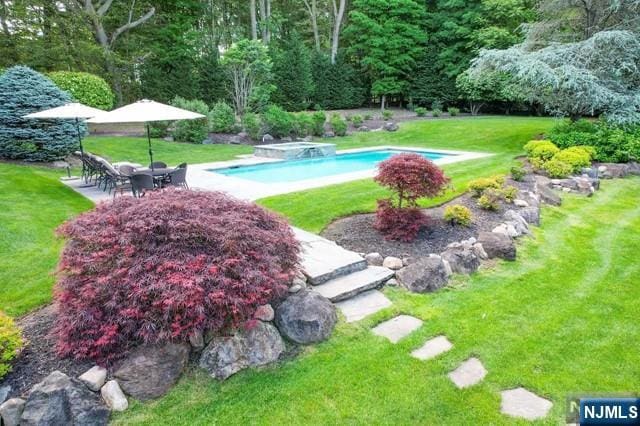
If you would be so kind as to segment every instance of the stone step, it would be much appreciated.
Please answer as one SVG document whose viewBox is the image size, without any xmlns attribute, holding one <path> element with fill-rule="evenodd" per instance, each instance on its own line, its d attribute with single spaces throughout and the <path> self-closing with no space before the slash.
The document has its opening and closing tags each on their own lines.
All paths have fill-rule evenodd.
<svg viewBox="0 0 640 426">
<path fill-rule="evenodd" d="M 335 278 L 323 284 L 314 286 L 313 290 L 319 293 L 333 302 L 337 302 L 348 299 L 364 292 L 381 286 L 394 275 L 393 271 L 387 268 L 376 266 L 370 266 L 365 269 Z"/>
<path fill-rule="evenodd" d="M 316 240 L 301 241 L 302 251 L 302 258 L 301 263 L 303 271 L 307 277 L 309 282 L 314 285 L 319 285 L 336 278 L 366 269 L 367 265 L 366 260 L 357 253 L 347 250 L 328 240 L 322 239 L 314 239 Z"/>
<path fill-rule="evenodd" d="M 378 290 L 370 290 L 349 299 L 336 303 L 336 305 L 344 315 L 347 323 L 358 321 L 392 305 L 392 302 Z"/>
</svg>

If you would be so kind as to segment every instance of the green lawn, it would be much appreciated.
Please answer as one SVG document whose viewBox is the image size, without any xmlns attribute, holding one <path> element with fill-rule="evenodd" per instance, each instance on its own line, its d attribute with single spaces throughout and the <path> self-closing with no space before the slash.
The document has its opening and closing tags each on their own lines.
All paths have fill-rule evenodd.
<svg viewBox="0 0 640 426">
<path fill-rule="evenodd" d="M 54 236 L 54 229 L 65 220 L 91 207 L 92 203 L 61 184 L 58 180 L 61 172 L 49 169 L 14 165 L 0 163 L 0 255 L 2 262 L 0 269 L 0 309 L 14 316 L 22 314 L 40 305 L 50 301 L 54 278 L 52 274 L 57 264 L 62 242 Z"/>
<path fill-rule="evenodd" d="M 469 181 L 478 177 L 507 172 L 514 163 L 514 158 L 522 152 L 522 146 L 528 141 L 550 128 L 554 121 L 547 118 L 515 117 L 482 117 L 484 118 L 419 121 L 403 123 L 400 131 L 396 133 L 380 132 L 356 134 L 346 138 L 336 139 L 339 149 L 385 145 L 435 148 L 484 152 L 496 154 L 491 157 L 447 165 L 443 167 L 447 174 L 452 180 L 452 188 L 444 197 L 424 202 L 425 206 L 441 203 L 465 191 Z M 292 224 L 313 232 L 318 232 L 336 218 L 362 212 L 375 211 L 376 199 L 386 197 L 386 191 L 369 179 L 288 194 L 284 194 L 259 200 L 259 203 L 286 216 Z"/>
<path fill-rule="evenodd" d="M 244 371 L 221 384 L 197 371 L 189 372 L 169 395 L 158 401 L 146 404 L 134 403 L 131 409 L 115 418 L 117 424 L 490 424 L 519 423 L 499 414 L 499 391 L 521 386 L 553 400 L 554 408 L 544 424 L 564 424 L 565 398 L 570 394 L 586 392 L 640 392 L 640 353 L 635 342 L 640 341 L 640 329 L 637 325 L 640 264 L 636 259 L 640 246 L 640 206 L 637 202 L 640 178 L 605 182 L 593 199 L 566 195 L 563 207 L 543 209 L 543 227 L 520 246 L 519 259 L 513 263 L 502 263 L 468 277 L 458 277 L 452 288 L 425 295 L 411 294 L 403 290 L 387 288 L 385 292 L 394 302 L 392 307 L 356 324 L 340 324 L 330 341 L 307 349 L 299 358 L 262 371 Z M 426 321 L 422 328 L 395 346 L 369 332 L 372 325 L 401 313 L 414 315 Z M 478 356 L 490 373 L 481 384 L 462 391 L 456 389 L 445 375 L 470 356 Z M 408 353 L 429 338 L 443 333 L 454 343 L 454 349 L 436 359 L 424 362 L 413 359 Z"/>
</svg>

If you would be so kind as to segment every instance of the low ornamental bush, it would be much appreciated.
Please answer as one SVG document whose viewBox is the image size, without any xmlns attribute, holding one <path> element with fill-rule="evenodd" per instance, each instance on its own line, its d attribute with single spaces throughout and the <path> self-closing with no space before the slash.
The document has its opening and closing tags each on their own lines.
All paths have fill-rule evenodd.
<svg viewBox="0 0 640 426">
<path fill-rule="evenodd" d="M 450 116 L 456 116 L 460 113 L 460 109 L 455 107 L 449 107 L 448 110 L 447 110 Z"/>
<path fill-rule="evenodd" d="M 489 188 L 499 189 L 503 186 L 504 182 L 504 176 L 494 176 L 492 177 L 484 178 L 480 178 L 470 181 L 468 186 L 469 190 L 473 191 L 473 196 L 480 197 L 485 190 Z"/>
<path fill-rule="evenodd" d="M 11 370 L 11 362 L 17 355 L 22 345 L 22 340 L 20 331 L 16 326 L 12 318 L 0 311 L 0 379 Z"/>
<path fill-rule="evenodd" d="M 266 129 L 266 132 L 277 138 L 287 137 L 291 136 L 294 126 L 295 117 L 292 113 L 288 112 L 276 105 L 272 105 L 267 108 L 263 114 L 263 123 Z"/>
<path fill-rule="evenodd" d="M 302 112 L 300 113 L 294 114 L 294 123 L 293 132 L 298 136 L 303 137 L 313 135 L 314 131 L 314 120 L 312 115 Z"/>
<path fill-rule="evenodd" d="M 518 188 L 510 185 L 505 187 L 502 190 L 502 196 L 506 202 L 511 203 L 517 198 L 518 192 Z"/>
<path fill-rule="evenodd" d="M 514 181 L 522 181 L 524 178 L 526 174 L 526 170 L 524 169 L 522 165 L 516 165 L 511 168 L 510 172 L 511 176 Z"/>
<path fill-rule="evenodd" d="M 362 126 L 363 122 L 364 121 L 362 116 L 360 115 L 354 115 L 351 117 L 351 121 L 354 127 L 358 128 L 358 127 Z"/>
<path fill-rule="evenodd" d="M 261 124 L 260 117 L 258 114 L 247 112 L 242 117 L 241 121 L 243 129 L 253 140 L 259 140 L 261 135 Z"/>
<path fill-rule="evenodd" d="M 444 220 L 452 225 L 469 226 L 472 220 L 472 215 L 471 211 L 467 207 L 460 205 L 450 205 L 445 208 L 444 215 Z"/>
<path fill-rule="evenodd" d="M 432 111 L 432 116 L 434 117 L 438 117 L 442 114 L 442 110 L 438 108 L 434 108 Z"/>
<path fill-rule="evenodd" d="M 563 162 L 571 166 L 573 173 L 578 173 L 585 167 L 591 167 L 592 151 L 590 147 L 576 146 L 562 150 L 554 155 L 553 159 Z"/>
<path fill-rule="evenodd" d="M 392 119 L 394 115 L 393 111 L 387 110 L 383 110 L 382 113 L 382 117 L 384 120 L 388 120 Z"/>
<path fill-rule="evenodd" d="M 345 136 L 348 128 L 347 123 L 338 113 L 333 113 L 330 119 L 330 123 L 333 130 L 336 136 Z"/>
<path fill-rule="evenodd" d="M 57 337 L 57 350 L 60 355 L 81 359 L 91 359 L 102 364 L 108 363 L 124 355 L 128 349 L 142 343 L 186 342 L 194 332 L 219 333 L 242 325 L 251 319 L 257 307 L 283 295 L 292 281 L 297 269 L 299 246 L 290 228 L 283 219 L 253 203 L 237 200 L 223 193 L 182 190 L 167 190 L 149 194 L 143 198 L 122 197 L 109 204 L 105 203 L 60 226 L 59 234 L 67 239 L 61 258 L 55 296 L 59 311 L 54 330 Z"/>
<path fill-rule="evenodd" d="M 220 101 L 214 104 L 209 114 L 209 131 L 216 133 L 231 133 L 234 129 L 236 121 L 235 113 L 232 107 L 225 102 Z"/>
<path fill-rule="evenodd" d="M 418 208 L 418 199 L 425 197 L 434 197 L 440 195 L 445 189 L 449 181 L 442 170 L 429 160 L 418 154 L 405 153 L 396 155 L 380 163 L 378 172 L 375 181 L 393 192 L 392 198 L 378 201 L 378 207 L 376 215 L 375 228 L 384 234 L 387 239 L 409 241 L 414 240 L 421 228 L 427 225 L 428 220 Z"/>
<path fill-rule="evenodd" d="M 174 141 L 200 144 L 208 137 L 208 124 L 206 119 L 186 120 L 176 121 L 173 133 Z M 188 100 L 177 96 L 171 103 L 172 106 L 201 114 L 206 117 L 209 114 L 209 108 L 202 100 Z"/>
<path fill-rule="evenodd" d="M 544 163 L 543 168 L 551 178 L 565 178 L 569 176 L 573 171 L 573 167 L 569 164 L 554 157 L 550 160 Z"/>
<path fill-rule="evenodd" d="M 326 115 L 324 111 L 316 111 L 312 114 L 313 122 L 314 122 L 313 129 L 313 135 L 318 137 L 323 136 L 324 132 L 324 127 L 326 120 Z"/>
<path fill-rule="evenodd" d="M 59 88 L 69 93 L 76 101 L 89 106 L 105 110 L 109 110 L 113 107 L 115 100 L 115 96 L 107 82 L 102 78 L 96 75 L 84 72 L 59 71 L 46 74 Z"/>
<path fill-rule="evenodd" d="M 490 210 L 494 211 L 498 209 L 500 201 L 503 195 L 499 189 L 491 188 L 487 188 L 482 194 L 478 200 L 478 206 L 485 210 Z"/>
<path fill-rule="evenodd" d="M 422 117 L 426 116 L 427 113 L 427 109 L 423 107 L 416 107 L 414 111 L 418 117 Z"/>
</svg>

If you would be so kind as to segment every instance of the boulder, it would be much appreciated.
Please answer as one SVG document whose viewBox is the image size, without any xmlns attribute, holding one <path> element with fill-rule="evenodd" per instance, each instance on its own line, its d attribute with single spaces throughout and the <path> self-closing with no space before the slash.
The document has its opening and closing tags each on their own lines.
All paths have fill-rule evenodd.
<svg viewBox="0 0 640 426">
<path fill-rule="evenodd" d="M 448 277 L 446 268 L 440 256 L 422 258 L 396 272 L 396 277 L 399 283 L 410 291 L 420 293 L 435 291 L 447 284 Z"/>
<path fill-rule="evenodd" d="M 100 389 L 101 395 L 103 399 L 109 408 L 114 411 L 125 411 L 128 407 L 128 403 L 127 399 L 116 380 L 110 380 Z"/>
<path fill-rule="evenodd" d="M 106 425 L 110 414 L 109 410 L 97 394 L 92 392 L 79 380 L 69 378 L 66 374 L 55 370 L 41 382 L 34 386 L 30 392 L 20 419 L 20 425 L 24 426 L 39 425 L 65 425 L 69 424 L 80 425 Z"/>
<path fill-rule="evenodd" d="M 294 140 L 289 136 L 285 136 L 287 137 L 282 137 L 280 140 L 283 142 L 291 142 Z"/>
<path fill-rule="evenodd" d="M 445 270 L 447 277 L 451 276 L 453 273 L 453 269 L 452 271 L 451 265 L 447 260 L 443 259 L 442 260 Z"/>
<path fill-rule="evenodd" d="M 526 208 L 520 209 L 518 212 L 521 217 L 529 224 L 533 224 L 539 227 L 540 223 L 540 211 L 539 207 L 535 207 L 531 206 Z"/>
<path fill-rule="evenodd" d="M 297 293 L 304 288 L 299 284 L 294 284 L 290 287 L 289 287 L 288 291 L 293 294 Z"/>
<path fill-rule="evenodd" d="M 508 260 L 515 260 L 516 256 L 516 248 L 513 240 L 509 237 L 502 234 L 491 232 L 483 232 L 485 231 L 479 233 L 478 241 L 482 246 L 489 258 L 500 258 Z"/>
<path fill-rule="evenodd" d="M 528 226 L 528 222 L 524 219 L 520 213 L 513 210 L 507 210 L 503 215 L 504 219 L 508 222 L 505 223 L 512 225 L 520 235 L 529 235 L 531 234 Z"/>
<path fill-rule="evenodd" d="M 502 223 L 494 228 L 491 233 L 496 233 L 502 235 L 513 238 L 520 236 L 520 235 L 514 226 L 510 223 Z"/>
<path fill-rule="evenodd" d="M 286 348 L 284 342 L 274 325 L 259 321 L 256 326 L 248 330 L 243 330 L 231 336 L 215 337 L 205 349 L 200 358 L 199 365 L 213 377 L 219 380 L 223 380 L 243 369 L 267 364 L 276 361 Z"/>
<path fill-rule="evenodd" d="M 323 133 L 323 138 L 331 138 L 335 137 L 335 133 L 332 131 L 327 131 Z"/>
<path fill-rule="evenodd" d="M 5 426 L 18 426 L 21 418 L 26 401 L 20 398 L 13 398 L 3 402 L 0 406 L 0 414 L 1 424 Z"/>
<path fill-rule="evenodd" d="M 402 260 L 403 266 L 408 266 L 410 264 L 415 262 L 415 258 L 411 257 L 403 257 Z"/>
<path fill-rule="evenodd" d="M 358 126 L 357 131 L 362 132 L 369 132 L 370 130 L 367 126 L 363 125 L 359 127 Z"/>
<path fill-rule="evenodd" d="M 271 135 L 267 133 L 262 136 L 262 142 L 270 142 L 274 141 L 274 137 Z"/>
<path fill-rule="evenodd" d="M 9 385 L 0 387 L 0 404 L 4 403 L 8 398 L 11 391 L 11 386 L 7 386 Z"/>
<path fill-rule="evenodd" d="M 527 201 L 520 199 L 515 199 L 513 202 L 513 204 L 517 207 L 524 208 L 529 207 L 529 203 Z"/>
<path fill-rule="evenodd" d="M 475 254 L 471 248 L 450 248 L 441 254 L 442 260 L 449 263 L 452 272 L 463 274 L 470 274 L 476 271 L 480 265 L 480 258 Z"/>
<path fill-rule="evenodd" d="M 317 293 L 305 290 L 297 293 L 289 297 L 276 309 L 275 322 L 281 334 L 294 342 L 302 344 L 308 344 L 322 341 L 328 338 L 332 332 L 337 321 L 337 316 L 335 307 L 329 300 Z"/>
<path fill-rule="evenodd" d="M 574 177 L 573 179 L 575 183 L 575 191 L 583 195 L 592 196 L 599 185 L 599 181 L 585 177 Z"/>
<path fill-rule="evenodd" d="M 403 267 L 403 263 L 402 259 L 395 257 L 389 256 L 384 259 L 382 266 L 393 270 L 398 270 L 402 268 Z"/>
<path fill-rule="evenodd" d="M 133 350 L 120 364 L 114 375 L 123 391 L 127 394 L 142 401 L 158 398 L 166 393 L 177 381 L 187 364 L 190 350 L 189 344 L 183 344 L 165 343 L 156 345 L 143 345 Z"/>
<path fill-rule="evenodd" d="M 384 124 L 383 129 L 390 132 L 394 132 L 398 130 L 399 128 L 398 124 L 394 122 L 388 122 Z"/>
<path fill-rule="evenodd" d="M 538 186 L 537 190 L 541 201 L 547 204 L 557 206 L 561 205 L 562 201 L 559 195 L 548 186 Z"/>
<path fill-rule="evenodd" d="M 367 262 L 368 265 L 373 266 L 382 266 L 384 260 L 383 256 L 379 253 L 375 252 L 367 254 L 364 257 Z"/>
<path fill-rule="evenodd" d="M 639 176 L 640 176 L 640 163 L 636 162 L 632 162 L 628 163 L 628 172 L 630 175 Z"/>
<path fill-rule="evenodd" d="M 104 384 L 106 380 L 107 375 L 107 371 L 105 368 L 98 366 L 94 366 L 77 378 L 82 382 L 91 390 L 95 392 L 99 391 Z"/>
<path fill-rule="evenodd" d="M 254 318 L 261 321 L 271 321 L 274 319 L 274 315 L 275 315 L 273 307 L 269 304 L 265 304 L 265 305 L 258 306 L 254 314 Z"/>
<path fill-rule="evenodd" d="M 484 260 L 488 259 L 488 256 L 483 247 L 481 243 L 475 243 L 473 244 L 472 249 L 478 258 Z"/>
<path fill-rule="evenodd" d="M 621 163 L 604 163 L 599 165 L 598 169 L 600 177 L 605 179 L 620 178 L 627 176 L 630 168 L 627 164 Z"/>
</svg>

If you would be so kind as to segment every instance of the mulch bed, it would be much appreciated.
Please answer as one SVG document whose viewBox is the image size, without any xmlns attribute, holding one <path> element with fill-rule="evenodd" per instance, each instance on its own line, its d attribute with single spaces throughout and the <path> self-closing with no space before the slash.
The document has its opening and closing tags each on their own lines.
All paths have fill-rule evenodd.
<svg viewBox="0 0 640 426">
<path fill-rule="evenodd" d="M 498 225 L 504 222 L 503 215 L 506 210 L 513 209 L 514 205 L 502 204 L 498 211 L 488 211 L 477 207 L 477 200 L 467 193 L 440 206 L 422 210 L 431 220 L 431 225 L 425 230 L 420 232 L 417 238 L 410 243 L 386 240 L 382 234 L 374 229 L 375 214 L 359 214 L 336 220 L 323 230 L 321 236 L 334 241 L 344 248 L 361 253 L 379 252 L 382 256 L 407 257 L 422 257 L 430 254 L 443 252 L 448 244 L 473 237 L 477 238 L 480 231 L 490 231 Z M 459 226 L 453 226 L 443 220 L 443 212 L 447 205 L 459 204 L 468 207 L 472 214 L 472 223 L 469 227 Z M 531 189 L 531 183 L 525 182 L 516 182 L 509 180 L 505 184 L 516 186 L 522 189 Z"/>
<path fill-rule="evenodd" d="M 21 329 L 25 344 L 19 356 L 14 360 L 12 370 L 0 383 L 0 387 L 7 385 L 11 386 L 10 397 L 25 395 L 33 386 L 54 371 L 58 370 L 72 377 L 76 377 L 92 367 L 94 363 L 87 361 L 83 362 L 59 358 L 55 352 L 55 342 L 50 333 L 54 323 L 56 314 L 53 305 L 48 305 L 16 320 L 17 324 Z"/>
</svg>

